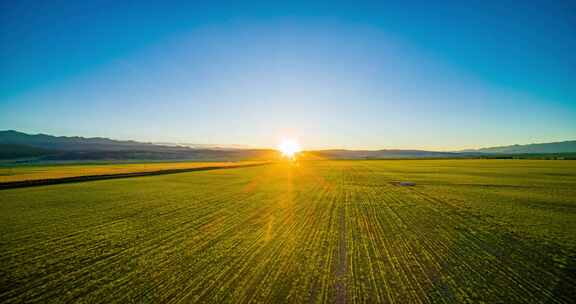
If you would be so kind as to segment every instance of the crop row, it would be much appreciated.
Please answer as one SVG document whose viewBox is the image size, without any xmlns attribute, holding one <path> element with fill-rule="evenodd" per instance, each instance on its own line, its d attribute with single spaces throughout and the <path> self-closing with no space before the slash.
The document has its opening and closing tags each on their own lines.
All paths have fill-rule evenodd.
<svg viewBox="0 0 576 304">
<path fill-rule="evenodd" d="M 481 212 L 470 210 L 462 202 L 447 199 L 428 186 L 401 187 L 393 181 L 404 180 L 403 173 L 390 174 L 384 166 L 368 162 L 310 162 L 301 164 L 277 164 L 268 166 L 105 181 L 24 189 L 5 190 L 0 198 L 0 302 L 62 302 L 75 301 L 117 303 L 133 302 L 170 303 L 379 303 L 528 302 L 569 303 L 570 297 L 564 286 L 574 287 L 574 277 L 551 264 L 552 257 L 538 244 L 517 235 L 507 226 Z"/>
</svg>

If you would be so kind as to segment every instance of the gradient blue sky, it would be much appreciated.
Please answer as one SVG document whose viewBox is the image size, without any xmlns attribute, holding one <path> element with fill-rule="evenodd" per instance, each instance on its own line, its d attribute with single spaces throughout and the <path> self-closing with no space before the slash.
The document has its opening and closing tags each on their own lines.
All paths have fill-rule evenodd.
<svg viewBox="0 0 576 304">
<path fill-rule="evenodd" d="M 23 1 L 1 1 L 0 72 L 0 129 L 15 129 L 23 132 L 106 137 L 161 142 L 181 142 L 207 144 L 241 144 L 263 147 L 275 146 L 282 137 L 297 138 L 307 148 L 421 148 L 445 150 L 507 144 L 555 141 L 576 138 L 576 5 L 574 1 L 401 1 L 394 3 L 383 1 L 290 1 L 285 3 L 236 1 Z"/>
</svg>

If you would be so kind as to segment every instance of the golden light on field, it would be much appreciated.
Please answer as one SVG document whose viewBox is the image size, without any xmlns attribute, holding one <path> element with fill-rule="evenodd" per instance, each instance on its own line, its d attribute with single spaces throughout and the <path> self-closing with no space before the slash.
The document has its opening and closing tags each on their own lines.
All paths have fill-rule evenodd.
<svg viewBox="0 0 576 304">
<path fill-rule="evenodd" d="M 302 151 L 299 143 L 295 140 L 289 139 L 285 139 L 278 145 L 278 149 L 282 154 L 285 158 L 286 157 L 290 159 L 294 159 L 296 154 Z"/>
</svg>

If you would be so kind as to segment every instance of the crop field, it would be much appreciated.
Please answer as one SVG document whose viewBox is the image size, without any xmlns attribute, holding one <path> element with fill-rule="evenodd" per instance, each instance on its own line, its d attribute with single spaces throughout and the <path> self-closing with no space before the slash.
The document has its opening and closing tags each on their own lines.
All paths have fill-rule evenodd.
<svg viewBox="0 0 576 304">
<path fill-rule="evenodd" d="M 110 164 L 82 164 L 60 165 L 42 165 L 0 166 L 0 184 L 4 183 L 41 180 L 49 180 L 89 176 L 117 175 L 134 173 L 159 172 L 169 170 L 178 170 L 197 169 L 209 167 L 232 167 L 242 165 L 257 164 L 263 162 L 251 161 L 245 161 L 243 162 L 168 162 L 146 163 Z"/>
<path fill-rule="evenodd" d="M 305 161 L 298 163 L 277 163 L 254 167 L 184 173 L 0 190 L 0 303 L 59 303 L 78 302 L 101 303 L 526 303 L 573 303 L 576 295 L 576 161 L 498 160 L 384 160 L 380 161 Z M 412 182 L 412 186 L 403 186 L 400 182 Z"/>
</svg>

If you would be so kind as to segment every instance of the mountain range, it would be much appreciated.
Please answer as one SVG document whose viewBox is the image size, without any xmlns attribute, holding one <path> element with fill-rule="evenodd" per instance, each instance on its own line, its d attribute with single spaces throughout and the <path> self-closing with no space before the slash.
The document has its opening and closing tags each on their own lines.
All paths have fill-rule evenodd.
<svg viewBox="0 0 576 304">
<path fill-rule="evenodd" d="M 460 151 L 463 152 L 476 152 L 483 153 L 512 154 L 541 153 L 572 153 L 576 152 L 576 139 L 571 141 L 567 141 L 547 143 L 530 144 L 522 145 L 515 145 L 492 147 L 477 149 Z"/>
<path fill-rule="evenodd" d="M 270 159 L 278 156 L 275 150 L 258 149 L 247 149 L 193 148 L 185 146 L 155 144 L 132 141 L 123 141 L 104 138 L 92 138 L 57 136 L 42 134 L 32 135 L 12 130 L 0 131 L 0 159 L 13 159 L 43 161 L 77 161 L 110 160 L 122 161 L 127 160 L 187 160 L 210 161 L 232 161 L 252 159 Z"/>
<path fill-rule="evenodd" d="M 262 159 L 279 159 L 279 154 L 276 150 L 268 149 L 252 149 L 239 146 L 196 145 L 190 144 L 158 144 L 133 141 L 124 141 L 98 137 L 94 138 L 57 136 L 42 134 L 28 134 L 12 130 L 0 131 L 0 159 L 5 160 L 32 161 L 95 161 L 102 160 L 123 161 L 146 160 L 186 160 L 209 161 L 232 161 Z M 503 158 L 525 156 L 542 157 L 546 158 L 551 155 L 555 157 L 572 158 L 576 155 L 576 140 L 561 142 L 494 147 L 460 151 L 446 152 L 415 150 L 386 149 L 382 150 L 348 150 L 340 149 L 309 151 L 302 152 L 302 157 L 310 159 L 382 159 L 389 158 L 393 159 L 404 158 L 471 158 L 480 157 Z"/>
</svg>

